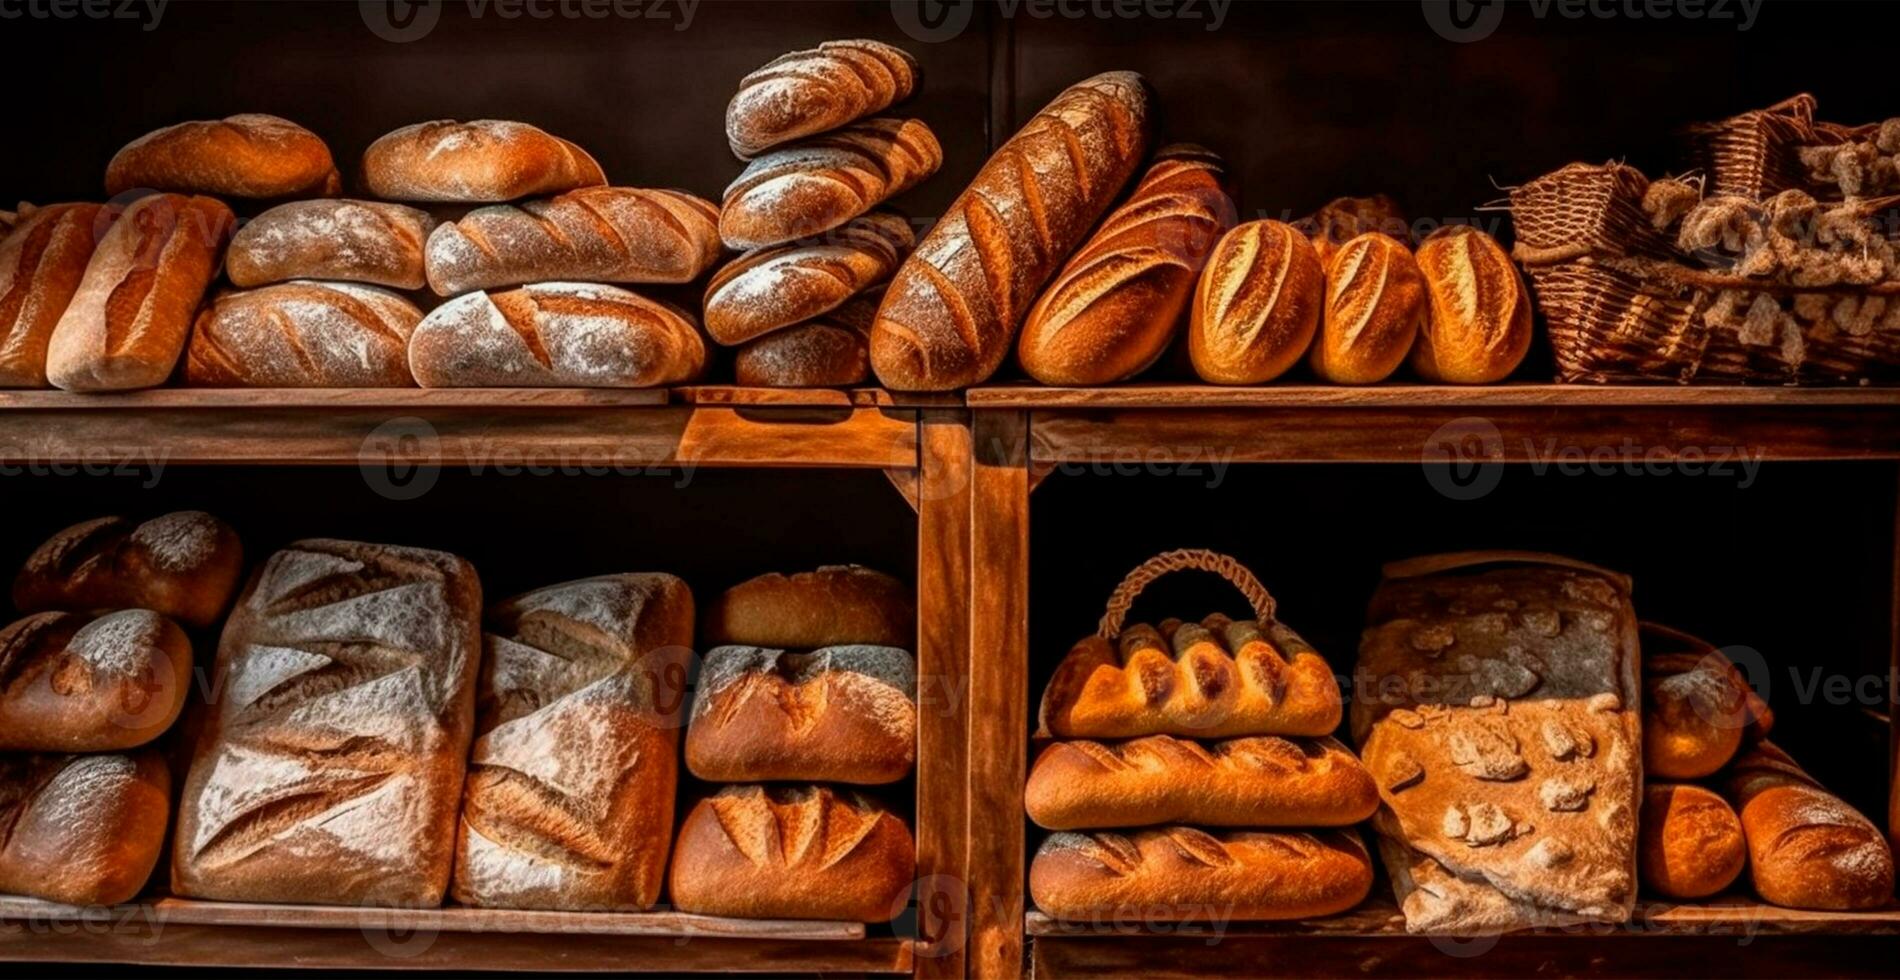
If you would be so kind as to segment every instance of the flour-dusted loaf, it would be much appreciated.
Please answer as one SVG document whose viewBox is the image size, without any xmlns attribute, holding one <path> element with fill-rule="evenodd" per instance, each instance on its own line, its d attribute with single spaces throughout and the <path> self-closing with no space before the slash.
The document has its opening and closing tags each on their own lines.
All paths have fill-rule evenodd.
<svg viewBox="0 0 1900 980">
<path fill-rule="evenodd" d="M 418 548 L 312 538 L 294 543 L 270 557 L 253 577 L 225 624 L 212 681 L 218 699 L 205 718 L 182 794 L 172 860 L 172 891 L 183 897 L 230 901 L 426 907 L 439 904 L 450 881 L 464 773 L 470 744 L 480 641 L 481 590 L 474 568 L 456 555 Z"/>
<path fill-rule="evenodd" d="M 31 614 L 0 629 L 0 751 L 51 752 L 92 752 L 126 750 L 142 746 L 165 732 L 181 713 L 192 677 L 192 648 L 184 632 L 169 620 L 146 609 L 127 609 L 94 618 L 60 611 Z"/>
<path fill-rule="evenodd" d="M 927 179 L 942 166 L 942 150 L 932 131 L 919 119 L 882 118 L 867 120 L 777 149 L 753 160 L 725 191 L 719 215 L 719 234 L 727 246 L 734 249 L 751 249 L 818 237 Z"/>
<path fill-rule="evenodd" d="M 726 787 L 695 805 L 682 822 L 669 876 L 670 899 L 680 911 L 736 917 L 886 922 L 903 912 L 915 875 L 914 839 L 904 821 L 873 800 L 853 791 L 806 785 L 773 786 L 745 785 Z"/>
<path fill-rule="evenodd" d="M 1651 783 L 1645 787 L 1641 816 L 1639 870 L 1643 886 L 1665 897 L 1680 899 L 1701 899 L 1722 892 L 1739 876 L 1746 863 L 1747 847 L 1740 818 L 1721 796 L 1701 786 L 1679 783 Z"/>
<path fill-rule="evenodd" d="M 199 313 L 187 348 L 184 378 L 188 385 L 267 387 L 413 387 L 407 356 L 409 338 L 424 315 L 418 307 L 400 294 L 376 287 L 346 283 L 295 281 L 250 290 L 223 290 Z"/>
<path fill-rule="evenodd" d="M 686 765 L 696 777 L 711 782 L 754 782 L 777 781 L 877 784 L 893 782 L 907 776 L 914 762 L 917 724 L 915 663 L 910 653 L 892 646 L 828 646 L 805 654 L 740 645 L 710 649 L 700 670 L 686 741 Z"/>
<path fill-rule="evenodd" d="M 875 288 L 856 296 L 818 318 L 762 336 L 743 345 L 736 352 L 733 363 L 735 380 L 739 385 L 771 387 L 845 387 L 863 384 L 870 378 L 868 343 L 870 330 L 883 290 Z"/>
<path fill-rule="evenodd" d="M 110 906 L 136 898 L 157 865 L 166 837 L 171 780 L 164 758 L 157 751 L 145 750 L 129 754 L 0 754 L 0 870 L 0 893 L 24 895 L 76 906 Z"/>
<path fill-rule="evenodd" d="M 1426 381 L 1471 384 L 1501 381 L 1510 375 L 1527 354 L 1532 334 L 1531 300 L 1520 273 L 1504 249 L 1487 233 L 1467 225 L 1448 225 L 1429 235 L 1419 246 L 1416 257 L 1430 295 L 1431 315 L 1422 328 L 1412 354 L 1413 367 Z"/>
<path fill-rule="evenodd" d="M 722 254 L 717 229 L 718 211 L 711 202 L 681 191 L 619 187 L 587 187 L 554 197 L 475 209 L 457 221 L 439 224 L 427 239 L 426 260 L 428 284 L 440 295 L 452 296 L 473 290 L 548 281 L 628 283 L 684 283 L 698 279 Z"/>
<path fill-rule="evenodd" d="M 1364 233 L 1339 246 L 1326 266 L 1326 289 L 1320 329 L 1310 348 L 1309 364 L 1321 379 L 1342 384 L 1371 384 L 1387 379 L 1403 365 L 1430 310 L 1424 279 L 1410 250 L 1400 241 L 1379 232 Z"/>
<path fill-rule="evenodd" d="M 104 517 L 75 524 L 50 537 L 28 557 L 14 582 L 12 596 L 16 608 L 26 613 L 55 610 L 81 612 L 135 608 L 149 609 L 190 627 L 205 628 L 214 624 L 227 606 L 243 572 L 243 550 L 236 531 L 212 514 L 181 510 L 137 523 L 122 517 Z"/>
<path fill-rule="evenodd" d="M 1162 149 L 1127 201 L 1109 215 L 1062 269 L 1027 316 L 1016 352 L 1026 373 L 1048 385 L 1101 385 L 1125 380 L 1145 370 L 1161 357 L 1177 334 L 1204 263 L 1225 231 L 1236 223 L 1235 205 L 1225 190 L 1226 172 L 1222 159 L 1200 146 L 1177 144 Z"/>
<path fill-rule="evenodd" d="M 1204 267 L 1192 302 L 1188 339 L 1189 355 L 1196 374 L 1210 383 L 1242 385 L 1268 382 L 1287 372 L 1305 356 L 1317 332 L 1325 302 L 1325 275 L 1317 254 L 1307 238 L 1282 221 L 1260 220 L 1237 225 L 1220 240 Z"/>
<path fill-rule="evenodd" d="M 1628 920 L 1634 902 L 1641 765 L 1637 625 L 1625 577 L 1568 559 L 1517 552 L 1472 552 L 1392 564 L 1371 602 L 1356 671 L 1351 728 L 1386 805 L 1373 819 L 1409 931 L 1480 935 L 1526 927 Z"/>
<path fill-rule="evenodd" d="M 144 197 L 127 207 L 104 235 L 91 256 L 83 278 L 48 340 L 46 370 L 50 383 L 68 390 L 118 390 L 155 386 L 167 380 L 185 347 L 196 309 L 219 267 L 223 248 L 235 225 L 235 215 L 222 203 L 210 198 L 162 194 Z"/>
<path fill-rule="evenodd" d="M 1644 705 L 1644 762 L 1646 774 L 1652 778 L 1680 780 L 1701 778 L 1717 772 L 1734 757 L 1746 738 L 1765 736 L 1773 718 L 1736 666 L 1715 648 L 1658 649 L 1654 638 L 1647 637 L 1643 665 Z"/>
<path fill-rule="evenodd" d="M 438 120 L 402 127 L 375 140 L 362 157 L 362 178 L 374 197 L 391 200 L 476 203 L 508 201 L 530 196 L 552 194 L 607 183 L 601 167 L 583 148 L 526 123 L 495 120 L 456 121 Z"/>
<path fill-rule="evenodd" d="M 1207 742 L 1156 734 L 1125 742 L 1057 741 L 1042 750 L 1031 767 L 1025 791 L 1025 807 L 1032 821 L 1049 830 L 1132 827 L 1174 823 L 1226 827 L 1309 827 L 1350 825 L 1367 819 L 1379 806 L 1377 787 L 1357 757 L 1330 736 L 1305 740 L 1260 735 Z"/>
<path fill-rule="evenodd" d="M 31 210 L 11 230 L 0 230 L 0 299 L 0 388 L 42 388 L 47 386 L 46 366 L 48 343 L 57 324 L 78 289 L 94 251 L 104 211 L 98 204 L 59 204 Z"/>
<path fill-rule="evenodd" d="M 871 352 L 874 371 L 886 386 L 901 390 L 951 390 L 980 382 L 994 374 L 1013 347 L 1017 331 L 1043 288 L 1119 195 L 1147 151 L 1150 125 L 1150 91 L 1141 75 L 1126 71 L 1099 74 L 1066 89 L 999 148 L 893 278 L 873 330 Z"/>
<path fill-rule="evenodd" d="M 1372 884 L 1372 861 L 1355 830 L 1287 831 L 1230 830 L 1211 832 L 1184 826 L 1169 826 L 1129 832 L 1051 833 L 1033 857 L 1028 888 L 1038 910 L 1060 919 L 1096 923 L 1205 920 L 1211 915 L 1226 921 L 1288 920 L 1332 915 L 1354 907 L 1366 897 Z"/>
<path fill-rule="evenodd" d="M 888 279 L 915 243 L 908 217 L 882 209 L 859 217 L 815 242 L 768 247 L 749 252 L 722 267 L 709 282 L 704 299 L 704 321 L 708 334 L 720 344 L 737 345 L 832 311 L 856 295 Z"/>
<path fill-rule="evenodd" d="M 705 367 L 706 345 L 691 316 L 675 307 L 611 286 L 585 283 L 545 282 L 504 291 L 469 293 L 432 310 L 409 337 L 409 369 L 423 387 L 653 387 L 682 383 L 696 378 Z"/>
<path fill-rule="evenodd" d="M 816 48 L 784 54 L 744 77 L 726 111 L 726 133 L 731 150 L 745 160 L 778 144 L 831 130 L 882 110 L 911 96 L 921 80 L 916 59 L 898 47 L 872 40 L 856 39 L 824 42 Z"/>
<path fill-rule="evenodd" d="M 592 911 L 649 909 L 659 900 L 672 835 L 679 741 L 694 623 L 693 596 L 684 581 L 666 574 L 616 574 L 548 586 L 491 607 L 477 697 L 477 735 L 471 753 L 456 843 L 456 869 L 451 895 L 460 904 L 488 907 Z"/>
<path fill-rule="evenodd" d="M 232 239 L 225 261 L 226 272 L 233 285 L 246 288 L 299 279 L 356 282 L 408 290 L 421 289 L 425 284 L 423 246 L 436 222 L 427 212 L 400 204 L 355 200 L 313 200 L 287 203 L 273 208 L 245 223 Z"/>
<path fill-rule="evenodd" d="M 860 565 L 823 566 L 812 572 L 763 574 L 727 589 L 709 605 L 702 620 L 700 639 L 706 645 L 739 645 L 803 651 L 835 645 L 865 645 L 910 648 L 916 643 L 916 616 L 911 590 L 895 577 Z"/>
<path fill-rule="evenodd" d="M 252 199 L 325 196 L 337 194 L 342 186 L 327 145 L 316 134 L 286 119 L 266 114 L 241 114 L 222 119 L 179 123 L 152 132 L 126 145 L 110 161 L 106 175 L 106 194 L 113 196 L 140 189 Z"/>
<path fill-rule="evenodd" d="M 1410 222 L 1395 200 L 1384 194 L 1376 194 L 1368 197 L 1343 197 L 1332 200 L 1307 217 L 1294 222 L 1294 226 L 1308 236 L 1324 266 L 1330 267 L 1333 257 L 1344 244 L 1364 234 L 1375 232 L 1390 237 L 1410 249 L 1414 240 Z"/>
<path fill-rule="evenodd" d="M 1723 776 L 1724 792 L 1739 814 L 1749 850 L 1749 873 L 1756 892 L 1767 902 L 1793 908 L 1824 910 L 1849 910 L 1882 907 L 1893 901 L 1895 872 L 1892 849 L 1880 830 L 1855 808 L 1821 786 L 1778 746 L 1764 741 L 1733 762 Z"/>
</svg>

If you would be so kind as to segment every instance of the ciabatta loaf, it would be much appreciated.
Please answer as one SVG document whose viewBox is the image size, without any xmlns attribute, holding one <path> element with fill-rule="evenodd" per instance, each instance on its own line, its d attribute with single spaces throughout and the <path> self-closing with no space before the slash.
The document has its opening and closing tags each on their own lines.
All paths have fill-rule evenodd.
<svg viewBox="0 0 1900 980">
<path fill-rule="evenodd" d="M 139 523 L 120 517 L 104 517 L 75 524 L 50 537 L 29 556 L 14 582 L 12 595 L 15 606 L 24 613 L 54 610 L 81 612 L 131 608 L 149 609 L 193 628 L 213 626 L 229 603 L 243 570 L 243 550 L 235 529 L 209 513 L 181 510 Z"/>
<path fill-rule="evenodd" d="M 731 150 L 744 160 L 779 144 L 835 129 L 910 97 L 921 80 L 917 61 L 904 50 L 878 41 L 858 39 L 824 42 L 816 48 L 784 54 L 743 78 L 726 111 L 726 132 Z"/>
<path fill-rule="evenodd" d="M 928 178 L 942 165 L 942 151 L 933 133 L 921 120 L 871 119 L 774 150 L 753 160 L 725 192 L 719 218 L 720 237 L 732 249 L 752 249 L 819 237 Z"/>
<path fill-rule="evenodd" d="M 905 649 L 876 646 L 832 646 L 801 654 L 755 647 L 725 646 L 709 650 L 700 671 L 686 742 L 686 763 L 696 777 L 711 782 L 785 781 L 872 784 L 894 782 L 908 774 L 914 761 L 917 725 L 915 661 Z"/>
<path fill-rule="evenodd" d="M 94 204 L 65 204 L 34 209 L 0 239 L 0 387 L 41 388 L 48 386 L 46 367 L 48 343 L 56 326 L 79 287 L 94 251 L 104 209 Z"/>
<path fill-rule="evenodd" d="M 1371 859 L 1355 830 L 1303 832 L 1223 831 L 1213 833 L 1185 826 L 1168 826 L 1129 833 L 1055 833 L 1046 839 L 1031 863 L 1028 888 L 1038 910 L 1064 920 L 1109 924 L 1120 921 L 1281 920 L 1325 916 L 1348 910 L 1366 898 L 1372 883 Z"/>
<path fill-rule="evenodd" d="M 415 208 L 383 202 L 350 200 L 313 200 L 288 203 L 271 209 L 246 223 L 234 236 L 226 256 L 225 271 L 234 286 L 251 287 L 299 279 L 356 282 L 408 290 L 421 289 L 425 284 L 423 246 L 436 222 L 428 213 Z"/>
<path fill-rule="evenodd" d="M 915 243 L 908 217 L 891 211 L 876 211 L 854 220 L 815 243 L 770 247 L 748 252 L 721 268 L 710 281 L 705 294 L 704 315 L 707 332 L 720 344 L 736 345 L 830 312 L 863 291 L 888 279 Z"/>
<path fill-rule="evenodd" d="M 295 281 L 248 290 L 223 290 L 199 313 L 187 349 L 184 373 L 186 384 L 208 386 L 346 388 L 415 386 L 408 368 L 408 340 L 424 314 L 416 305 L 397 293 L 375 287 L 343 283 Z"/>
<path fill-rule="evenodd" d="M 426 316 L 409 337 L 409 369 L 423 387 L 652 387 L 683 383 L 697 377 L 705 367 L 706 345 L 692 317 L 677 308 L 616 287 L 585 283 L 547 282 L 505 291 L 470 293 L 441 305 Z"/>
<path fill-rule="evenodd" d="M 479 203 L 500 202 L 606 184 L 600 165 L 580 146 L 525 123 L 494 120 L 457 121 L 439 120 L 402 127 L 377 139 L 366 149 L 362 161 L 362 179 L 375 197 L 389 200 Z"/>
<path fill-rule="evenodd" d="M 698 278 L 716 262 L 721 252 L 717 229 L 717 209 L 708 201 L 679 191 L 616 187 L 587 187 L 550 198 L 476 209 L 457 221 L 438 225 L 427 240 L 426 262 L 429 285 L 438 295 L 453 296 L 473 290 L 549 281 L 625 283 L 686 283 Z"/>
<path fill-rule="evenodd" d="M 163 734 L 180 715 L 192 678 L 192 647 L 182 630 L 169 620 L 148 610 L 130 608 L 94 618 L 62 612 L 35 613 L 0 629 L 0 750 L 34 752 L 99 752 L 138 748 Z"/>
<path fill-rule="evenodd" d="M 0 755 L 0 834 L 0 893 L 25 895 L 70 905 L 91 907 L 116 905 L 134 899 L 151 876 L 162 851 L 166 835 L 171 779 L 163 757 L 154 750 L 127 754 L 53 755 L 42 754 Z"/>
<path fill-rule="evenodd" d="M 110 161 L 106 175 L 106 194 L 113 196 L 140 189 L 252 199 L 323 196 L 338 193 L 342 186 L 328 147 L 316 134 L 286 119 L 266 114 L 241 114 L 218 120 L 184 122 L 156 130 L 126 145 Z"/>
</svg>

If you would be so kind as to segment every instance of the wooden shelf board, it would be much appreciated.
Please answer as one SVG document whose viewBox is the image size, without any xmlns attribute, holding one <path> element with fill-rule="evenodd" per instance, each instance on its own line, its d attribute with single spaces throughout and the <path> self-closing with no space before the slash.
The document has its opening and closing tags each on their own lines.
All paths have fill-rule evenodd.
<svg viewBox="0 0 1900 980">
<path fill-rule="evenodd" d="M 156 388 L 116 393 L 82 393 L 51 390 L 0 390 L 0 410 L 78 410 L 119 411 L 153 408 L 221 409 L 250 407 L 295 409 L 366 408 L 413 409 L 481 408 L 506 409 L 657 406 L 670 403 L 667 389 L 507 388 Z"/>
<path fill-rule="evenodd" d="M 1633 385 L 1608 386 L 1520 383 L 1485 386 L 1395 384 L 1358 387 L 1315 385 L 1271 385 L 1251 387 L 1163 384 L 1136 384 L 1091 388 L 1070 388 L 1015 385 L 972 388 L 966 392 L 966 403 L 972 408 L 1111 408 L 1466 407 L 1797 406 L 1820 407 L 1858 406 L 1900 408 L 1900 386 L 1812 387 Z"/>
<path fill-rule="evenodd" d="M 894 408 L 958 408 L 964 405 L 962 393 L 904 393 L 873 387 L 839 388 L 773 388 L 726 385 L 695 385 L 669 389 L 673 401 L 680 404 L 815 407 L 856 406 Z"/>
</svg>

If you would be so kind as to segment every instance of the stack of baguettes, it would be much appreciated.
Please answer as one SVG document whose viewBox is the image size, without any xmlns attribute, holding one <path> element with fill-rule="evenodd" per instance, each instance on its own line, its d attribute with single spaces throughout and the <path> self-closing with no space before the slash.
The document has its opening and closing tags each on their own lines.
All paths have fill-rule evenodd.
<svg viewBox="0 0 1900 980">
<path fill-rule="evenodd" d="M 706 331 L 720 344 L 736 347 L 735 378 L 741 385 L 815 387 L 857 385 L 869 378 L 868 338 L 881 287 L 915 245 L 909 218 L 880 205 L 929 178 L 942 164 L 942 151 L 933 133 L 922 120 L 878 115 L 917 92 L 921 77 L 915 58 L 899 48 L 874 40 L 840 40 L 783 55 L 744 77 L 726 112 L 725 128 L 731 150 L 748 165 L 726 191 L 717 221 L 725 246 L 743 253 L 713 276 L 703 297 Z"/>
<path fill-rule="evenodd" d="M 915 635 L 915 614 L 909 591 L 893 577 L 858 566 L 827 566 L 810 573 L 760 576 L 726 590 L 703 616 L 702 637 L 706 646 L 686 736 L 687 768 L 702 781 L 727 784 L 696 803 L 681 823 L 669 880 L 672 903 L 682 911 L 739 917 L 888 921 L 903 910 L 913 882 L 915 845 L 906 821 L 857 787 L 888 784 L 907 777 L 914 763 L 917 720 L 915 664 L 908 649 Z"/>
</svg>

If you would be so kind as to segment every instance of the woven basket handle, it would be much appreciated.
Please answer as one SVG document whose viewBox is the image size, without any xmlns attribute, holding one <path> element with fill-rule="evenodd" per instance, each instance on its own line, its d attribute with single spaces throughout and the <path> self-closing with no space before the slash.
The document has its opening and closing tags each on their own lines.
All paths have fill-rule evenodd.
<svg viewBox="0 0 1900 980">
<path fill-rule="evenodd" d="M 1118 636 L 1130 607 L 1148 585 L 1166 574 L 1186 570 L 1200 570 L 1220 575 L 1236 588 L 1248 601 L 1258 620 L 1263 624 L 1275 621 L 1276 602 L 1254 574 L 1233 557 L 1204 549 L 1178 549 L 1157 555 L 1131 571 L 1117 587 L 1109 600 L 1097 632 L 1102 639 L 1113 640 Z"/>
</svg>

